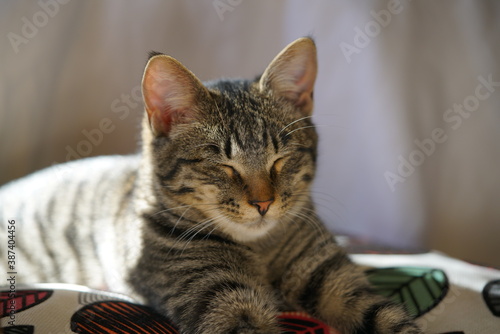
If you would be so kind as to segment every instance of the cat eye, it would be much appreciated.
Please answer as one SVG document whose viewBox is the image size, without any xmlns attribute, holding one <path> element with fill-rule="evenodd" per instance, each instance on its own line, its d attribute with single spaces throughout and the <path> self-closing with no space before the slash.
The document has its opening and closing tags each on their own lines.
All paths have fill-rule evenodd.
<svg viewBox="0 0 500 334">
<path fill-rule="evenodd" d="M 217 155 L 221 154 L 220 153 L 220 148 L 216 145 L 211 144 L 206 146 L 207 150 L 208 150 Z"/>
<path fill-rule="evenodd" d="M 283 157 L 278 159 L 273 163 L 272 169 L 271 167 L 271 172 L 280 173 L 282 169 L 285 161 L 285 158 Z"/>
<path fill-rule="evenodd" d="M 240 174 L 233 166 L 227 165 L 221 165 L 222 167 L 229 176 L 235 178 L 240 176 Z"/>
</svg>

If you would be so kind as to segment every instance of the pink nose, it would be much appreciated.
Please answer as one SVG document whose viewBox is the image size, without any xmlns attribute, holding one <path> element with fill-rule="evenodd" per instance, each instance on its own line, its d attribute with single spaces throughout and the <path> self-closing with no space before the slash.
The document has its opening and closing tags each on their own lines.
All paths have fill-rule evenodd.
<svg viewBox="0 0 500 334">
<path fill-rule="evenodd" d="M 249 201 L 249 204 L 256 207 L 260 215 L 263 216 L 266 214 L 269 209 L 270 205 L 274 202 L 274 198 L 271 198 L 271 199 L 264 201 Z"/>
</svg>

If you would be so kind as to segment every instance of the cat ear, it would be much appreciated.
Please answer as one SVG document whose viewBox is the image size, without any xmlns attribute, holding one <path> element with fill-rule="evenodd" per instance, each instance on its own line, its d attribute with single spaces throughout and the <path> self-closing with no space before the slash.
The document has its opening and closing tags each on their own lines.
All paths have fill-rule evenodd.
<svg viewBox="0 0 500 334">
<path fill-rule="evenodd" d="M 287 46 L 276 56 L 264 72 L 259 82 L 261 92 L 272 91 L 273 94 L 284 98 L 294 103 L 304 113 L 308 115 L 312 113 L 313 103 L 313 90 L 317 72 L 316 46 L 311 38 L 300 38 Z"/>
<path fill-rule="evenodd" d="M 153 134 L 157 136 L 168 136 L 173 125 L 191 122 L 195 119 L 197 111 L 198 102 L 200 99 L 208 97 L 208 91 L 196 76 L 175 59 L 166 55 L 154 54 L 147 63 L 143 77 L 142 84 L 142 89 L 145 107 Z"/>
</svg>

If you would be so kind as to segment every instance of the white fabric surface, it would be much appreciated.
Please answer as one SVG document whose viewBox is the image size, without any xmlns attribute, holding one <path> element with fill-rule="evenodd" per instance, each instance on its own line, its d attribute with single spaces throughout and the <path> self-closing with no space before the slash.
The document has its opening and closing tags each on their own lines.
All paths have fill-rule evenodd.
<svg viewBox="0 0 500 334">
<path fill-rule="evenodd" d="M 444 251 L 454 256 L 500 266 L 500 207 L 498 203 L 500 192 L 500 87 L 494 87 L 487 98 L 481 99 L 467 118 L 449 110 L 455 104 L 474 103 L 480 76 L 500 82 L 500 3 L 493 1 L 457 1 L 421 2 L 404 0 L 378 1 L 261 1 L 221 0 L 207 1 L 39 0 L 39 1 L 0 1 L 0 183 L 74 156 L 67 152 L 81 150 L 80 156 L 135 152 L 142 107 L 137 93 L 147 52 L 154 49 L 176 57 L 203 80 L 226 76 L 250 77 L 259 74 L 273 57 L 288 43 L 300 36 L 313 34 L 318 46 L 320 71 L 317 82 L 315 119 L 321 138 L 318 176 L 314 190 L 321 214 L 332 229 L 400 246 L 426 246 Z M 412 157 L 422 164 L 391 189 L 385 177 L 386 172 L 398 173 L 401 158 L 408 160 Z M 420 157 L 414 141 L 425 142 L 437 129 L 443 129 L 439 138 L 447 137 L 429 156 Z M 104 117 L 112 121 L 112 131 L 96 134 Z M 94 143 L 85 147 L 86 134 L 95 134 Z M 347 43 L 353 53 L 345 57 Z M 479 94 L 486 95 L 488 91 L 481 87 Z"/>
</svg>

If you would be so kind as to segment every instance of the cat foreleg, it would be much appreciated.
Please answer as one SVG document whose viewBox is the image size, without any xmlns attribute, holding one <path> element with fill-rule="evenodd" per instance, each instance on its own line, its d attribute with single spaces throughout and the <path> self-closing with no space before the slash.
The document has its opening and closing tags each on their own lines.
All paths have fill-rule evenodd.
<svg viewBox="0 0 500 334">
<path fill-rule="evenodd" d="M 346 334 L 370 333 L 385 334 L 417 334 L 421 332 L 404 310 L 402 306 L 392 302 L 379 295 L 374 294 L 361 268 L 351 262 L 346 253 L 335 242 L 322 241 L 315 246 L 305 250 L 300 257 L 296 258 L 294 263 L 289 265 L 280 282 L 282 292 L 289 303 L 321 319 Z"/>
<path fill-rule="evenodd" d="M 145 297 L 147 303 L 170 318 L 179 328 L 181 333 L 192 334 L 236 333 L 241 334 L 274 334 L 280 333 L 277 321 L 278 310 L 275 296 L 270 286 L 266 285 L 255 271 L 252 262 L 237 245 L 221 247 L 213 242 L 205 241 L 206 247 L 194 247 L 177 254 L 171 254 L 168 261 L 162 261 L 162 255 L 170 251 L 162 248 L 161 244 L 150 243 L 143 254 L 144 260 L 139 262 L 131 277 L 131 281 L 138 293 Z"/>
</svg>

